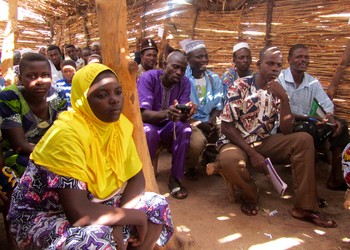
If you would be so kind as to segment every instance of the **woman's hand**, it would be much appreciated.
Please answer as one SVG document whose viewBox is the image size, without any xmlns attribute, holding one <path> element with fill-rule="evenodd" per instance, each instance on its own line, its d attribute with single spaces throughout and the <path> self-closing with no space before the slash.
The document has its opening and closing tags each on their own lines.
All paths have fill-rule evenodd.
<svg viewBox="0 0 350 250">
<path fill-rule="evenodd" d="M 113 234 L 114 240 L 116 244 L 117 249 L 124 250 L 126 250 L 126 244 L 124 244 L 123 237 L 123 226 L 119 226 L 119 225 L 117 226 L 113 226 Z"/>
<path fill-rule="evenodd" d="M 137 236 L 132 236 L 128 239 L 128 243 L 132 245 L 133 247 L 140 246 L 144 241 L 147 230 L 147 225 L 146 223 L 146 228 L 140 227 L 141 226 L 136 226 L 138 234 Z"/>
<path fill-rule="evenodd" d="M 128 243 L 132 245 L 134 247 L 141 245 L 144 242 L 147 230 L 147 218 L 144 222 L 144 224 L 140 226 L 136 226 L 137 231 L 137 235 L 135 235 L 131 236 L 128 240 Z"/>
</svg>

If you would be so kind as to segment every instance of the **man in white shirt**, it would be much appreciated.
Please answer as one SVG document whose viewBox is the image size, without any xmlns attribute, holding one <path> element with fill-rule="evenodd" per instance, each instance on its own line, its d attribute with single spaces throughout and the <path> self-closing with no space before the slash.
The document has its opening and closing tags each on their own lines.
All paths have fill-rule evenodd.
<svg viewBox="0 0 350 250">
<path fill-rule="evenodd" d="M 306 72 L 309 65 L 309 55 L 308 48 L 303 44 L 296 44 L 291 47 L 289 51 L 288 60 L 290 67 L 282 71 L 278 78 L 279 83 L 282 85 L 287 92 L 290 100 L 291 111 L 296 120 L 306 121 L 307 123 L 311 123 L 314 118 L 309 116 L 313 100 L 316 99 L 326 114 L 326 119 L 319 121 L 316 127 L 323 126 L 326 122 L 330 124 L 334 124 L 333 129 L 333 135 L 328 139 L 330 143 L 330 150 L 332 153 L 332 169 L 327 182 L 327 188 L 334 190 L 345 189 L 346 187 L 342 174 L 341 161 L 341 153 L 349 141 L 348 127 L 346 121 L 338 118 L 334 116 L 334 105 L 324 90 L 320 82 L 315 78 Z M 320 141 L 319 135 L 314 136 L 315 144 L 318 147 L 317 142 Z"/>
<path fill-rule="evenodd" d="M 57 81 L 63 78 L 63 76 L 61 70 L 61 63 L 63 60 L 62 54 L 60 48 L 56 45 L 49 45 L 47 49 L 47 56 L 49 60 L 51 68 L 52 79 L 52 83 L 53 85 L 56 84 Z"/>
</svg>

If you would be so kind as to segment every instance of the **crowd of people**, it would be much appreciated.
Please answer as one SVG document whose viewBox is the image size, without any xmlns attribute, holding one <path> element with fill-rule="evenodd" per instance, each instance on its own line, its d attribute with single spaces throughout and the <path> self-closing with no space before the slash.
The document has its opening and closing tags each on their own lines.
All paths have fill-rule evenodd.
<svg viewBox="0 0 350 250">
<path fill-rule="evenodd" d="M 4 87 L 0 93 L 0 111 L 2 135 L 0 185 L 0 207 L 4 215 L 9 242 L 22 249 L 32 248 L 75 249 L 99 245 L 111 249 L 131 249 L 152 249 L 156 244 L 165 245 L 174 231 L 167 201 L 163 196 L 145 191 L 145 181 L 141 170 L 142 165 L 132 138 L 133 124 L 122 114 L 123 91 L 117 74 L 103 64 L 100 43 L 94 42 L 91 46 L 80 49 L 71 44 L 64 45 L 63 52 L 58 45 L 41 46 L 37 52 L 27 52 L 16 59 L 14 69 L 19 80 L 14 84 Z M 176 199 L 186 199 L 190 191 L 180 182 L 184 178 L 195 181 L 199 167 L 215 161 L 215 170 L 228 184 L 230 195 L 235 188 L 241 190 L 241 212 L 252 217 L 259 213 L 259 191 L 252 174 L 252 170 L 268 175 L 266 157 L 276 164 L 291 164 L 294 199 L 291 217 L 325 227 L 336 227 L 337 223 L 328 216 L 318 211 L 322 194 L 317 193 L 315 167 L 315 161 L 318 151 L 326 152 L 327 159 L 332 167 L 326 185 L 331 190 L 345 190 L 350 187 L 350 140 L 346 121 L 335 116 L 333 104 L 316 78 L 307 73 L 310 60 L 308 47 L 302 43 L 291 46 L 287 59 L 290 67 L 282 69 L 284 56 L 279 48 L 274 46 L 263 47 L 257 56 L 256 71 L 252 71 L 252 54 L 248 42 L 235 43 L 232 52 L 233 65 L 220 76 L 208 68 L 209 56 L 205 43 L 201 40 L 186 39 L 180 43 L 181 49 L 174 49 L 168 45 L 162 60 L 158 61 L 158 45 L 151 38 L 142 40 L 135 61 L 139 62 L 137 76 L 137 89 L 143 126 L 152 163 L 156 168 L 159 151 L 164 148 L 173 155 L 168 182 L 169 194 Z M 323 115 L 313 115 L 315 102 Z M 350 196 L 343 206 L 350 210 Z"/>
</svg>

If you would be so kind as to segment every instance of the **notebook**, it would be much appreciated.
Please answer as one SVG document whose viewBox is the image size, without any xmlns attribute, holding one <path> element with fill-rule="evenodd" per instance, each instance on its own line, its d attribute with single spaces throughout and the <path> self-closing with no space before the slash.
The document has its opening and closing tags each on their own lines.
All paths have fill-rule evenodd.
<svg viewBox="0 0 350 250">
<path fill-rule="evenodd" d="M 266 158 L 265 161 L 269 174 L 269 178 L 274 187 L 280 196 L 284 196 L 283 195 L 288 186 L 280 177 L 276 171 L 269 158 Z"/>
</svg>

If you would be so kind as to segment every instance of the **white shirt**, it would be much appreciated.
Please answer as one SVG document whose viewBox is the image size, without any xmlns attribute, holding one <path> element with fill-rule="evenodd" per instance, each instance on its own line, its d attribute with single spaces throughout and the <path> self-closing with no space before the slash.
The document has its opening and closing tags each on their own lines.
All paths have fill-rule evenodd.
<svg viewBox="0 0 350 250">
<path fill-rule="evenodd" d="M 278 78 L 279 83 L 281 84 L 286 91 L 289 97 L 290 101 L 290 106 L 292 114 L 300 115 L 304 115 L 308 116 L 310 112 L 313 99 L 314 98 L 318 99 L 317 100 L 326 112 L 327 113 L 334 113 L 334 105 L 331 100 L 323 89 L 321 83 L 315 78 L 305 72 L 302 82 L 297 89 L 293 76 L 291 72 L 290 67 L 286 68 L 288 69 L 282 70 Z"/>
<path fill-rule="evenodd" d="M 54 65 L 51 61 L 52 60 L 49 60 L 51 69 L 52 81 L 52 86 L 54 86 L 58 80 L 63 79 L 63 76 L 61 70 L 58 71 Z"/>
</svg>

